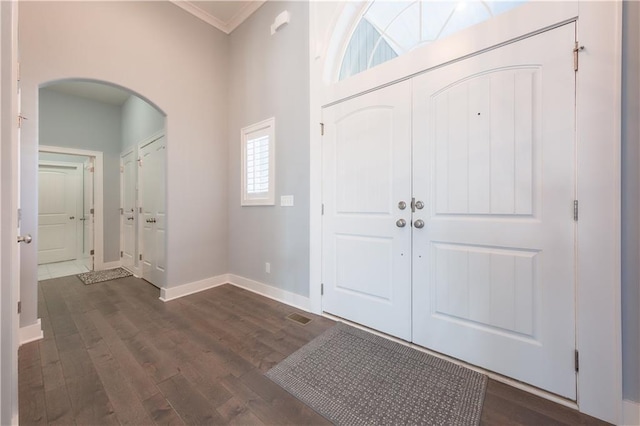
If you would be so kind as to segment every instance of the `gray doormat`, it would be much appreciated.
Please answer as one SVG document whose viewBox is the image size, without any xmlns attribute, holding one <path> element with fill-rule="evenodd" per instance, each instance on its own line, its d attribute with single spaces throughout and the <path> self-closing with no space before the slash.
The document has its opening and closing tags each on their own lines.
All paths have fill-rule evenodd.
<svg viewBox="0 0 640 426">
<path fill-rule="evenodd" d="M 333 423 L 340 425 L 478 425 L 480 420 L 487 380 L 486 376 L 468 369 L 364 331 L 339 323 L 291 355 L 266 373 L 269 378 Z"/>
<path fill-rule="evenodd" d="M 92 271 L 84 273 L 78 274 L 77 277 L 86 285 L 102 282 L 125 277 L 132 276 L 132 273 L 122 268 L 116 268 L 112 269 L 99 271 Z"/>
</svg>

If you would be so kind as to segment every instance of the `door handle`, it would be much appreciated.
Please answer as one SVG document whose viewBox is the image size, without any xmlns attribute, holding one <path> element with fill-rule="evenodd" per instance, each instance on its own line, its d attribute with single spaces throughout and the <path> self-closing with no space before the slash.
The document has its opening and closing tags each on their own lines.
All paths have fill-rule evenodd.
<svg viewBox="0 0 640 426">
<path fill-rule="evenodd" d="M 404 219 L 398 219 L 396 222 L 396 226 L 400 228 L 402 228 L 406 226 L 406 220 Z"/>
<path fill-rule="evenodd" d="M 24 236 L 18 236 L 17 238 L 17 242 L 19 243 L 23 242 L 26 244 L 30 244 L 32 241 L 32 236 L 29 234 L 28 234 Z"/>
<path fill-rule="evenodd" d="M 70 220 L 74 220 L 75 218 L 75 216 L 70 216 L 69 218 Z"/>
<path fill-rule="evenodd" d="M 127 220 L 134 220 L 134 218 L 132 215 L 131 217 L 127 217 Z"/>
<path fill-rule="evenodd" d="M 415 221 L 414 220 L 414 224 L 415 228 L 421 229 L 422 228 L 425 226 L 425 222 L 423 220 L 419 219 Z"/>
<path fill-rule="evenodd" d="M 85 217 L 78 219 L 81 221 L 86 221 L 87 219 L 88 218 L 83 218 Z"/>
</svg>

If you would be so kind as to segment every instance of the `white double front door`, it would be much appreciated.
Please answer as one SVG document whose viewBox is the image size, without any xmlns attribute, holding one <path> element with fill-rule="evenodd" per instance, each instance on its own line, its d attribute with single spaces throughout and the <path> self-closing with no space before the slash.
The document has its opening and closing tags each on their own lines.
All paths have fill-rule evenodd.
<svg viewBox="0 0 640 426">
<path fill-rule="evenodd" d="M 575 24 L 567 25 L 443 67 L 324 109 L 325 135 L 323 141 L 323 310 L 571 399 L 576 399 L 575 350 L 575 223 L 573 217 L 575 194 L 575 76 L 571 48 L 575 39 Z"/>
</svg>

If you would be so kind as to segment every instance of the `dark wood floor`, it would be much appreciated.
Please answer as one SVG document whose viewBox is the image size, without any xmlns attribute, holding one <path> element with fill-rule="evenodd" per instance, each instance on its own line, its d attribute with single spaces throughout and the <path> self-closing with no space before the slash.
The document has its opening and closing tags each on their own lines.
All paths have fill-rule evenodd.
<svg viewBox="0 0 640 426">
<path fill-rule="evenodd" d="M 19 354 L 20 424 L 102 425 L 107 424 L 191 424 L 195 425 L 224 424 L 258 425 L 263 424 L 328 424 L 326 420 L 265 377 L 264 372 L 334 324 L 331 320 L 308 314 L 314 320 L 304 327 L 284 317 L 296 309 L 229 285 L 223 286 L 166 303 L 158 300 L 159 290 L 133 277 L 85 286 L 75 276 L 42 281 L 39 286 L 39 310 L 45 339 L 21 346 Z M 570 424 L 600 424 L 598 421 L 561 406 L 491 380 L 489 380 L 481 422 L 486 425 L 524 424 L 535 425 Z"/>
</svg>

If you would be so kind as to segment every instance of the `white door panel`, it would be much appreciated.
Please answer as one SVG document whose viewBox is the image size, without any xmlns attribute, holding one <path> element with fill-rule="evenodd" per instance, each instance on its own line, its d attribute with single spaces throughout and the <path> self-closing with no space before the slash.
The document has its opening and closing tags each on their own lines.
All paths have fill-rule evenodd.
<svg viewBox="0 0 640 426">
<path fill-rule="evenodd" d="M 142 238 L 141 250 L 142 256 L 142 277 L 161 289 L 164 285 L 166 268 L 165 259 L 166 218 L 165 207 L 165 137 L 163 136 L 140 148 L 140 157 L 141 161 L 140 172 L 140 184 L 142 216 L 141 214 Z"/>
<path fill-rule="evenodd" d="M 410 208 L 398 209 L 398 202 L 403 201 L 409 205 L 411 198 L 410 164 L 411 156 L 411 126 L 410 81 L 335 105 L 324 110 L 325 136 L 323 142 L 323 201 L 324 205 L 323 228 L 323 282 L 324 286 L 323 309 L 328 312 L 407 340 L 411 337 L 411 294 L 410 271 L 411 254 Z M 407 223 L 405 227 L 397 227 L 395 222 L 401 219 Z"/>
<path fill-rule="evenodd" d="M 78 202 L 82 176 L 76 166 L 48 165 L 40 164 L 38 174 L 39 181 L 38 198 L 38 263 L 42 264 L 77 259 L 77 244 Z"/>
<path fill-rule="evenodd" d="M 574 368 L 575 316 L 575 226 L 572 215 L 575 192 L 575 80 L 571 48 L 576 28 L 570 24 L 551 31 L 430 72 L 414 79 L 413 112 L 414 196 L 425 203 L 425 208 L 416 212 L 414 220 L 423 219 L 425 227 L 413 231 L 413 341 L 421 345 L 539 387 L 571 399 L 576 399 L 576 378 Z"/>
</svg>

